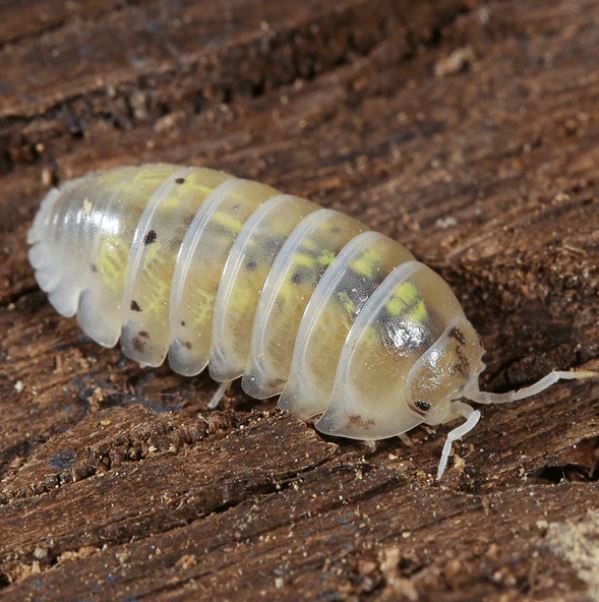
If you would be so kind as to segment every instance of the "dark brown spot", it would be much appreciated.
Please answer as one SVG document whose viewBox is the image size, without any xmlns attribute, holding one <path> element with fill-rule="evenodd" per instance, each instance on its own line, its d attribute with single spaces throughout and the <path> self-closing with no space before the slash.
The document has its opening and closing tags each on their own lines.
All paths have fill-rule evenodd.
<svg viewBox="0 0 599 602">
<path fill-rule="evenodd" d="M 373 419 L 364 420 L 361 415 L 355 414 L 357 415 L 350 415 L 348 421 L 348 426 L 356 426 L 365 430 L 369 430 L 369 428 L 375 424 Z"/>
<path fill-rule="evenodd" d="M 431 405 L 429 402 L 422 400 L 417 400 L 413 403 L 415 404 L 416 408 L 423 412 L 427 412 L 431 409 Z"/>
<path fill-rule="evenodd" d="M 470 363 L 464 351 L 463 347 L 466 343 L 466 338 L 463 332 L 457 328 L 452 328 L 449 332 L 449 336 L 457 342 L 455 349 L 455 353 L 457 360 L 453 366 L 453 368 L 461 377 L 466 378 L 469 373 Z"/>
<path fill-rule="evenodd" d="M 95 273 L 99 270 L 98 269 L 95 263 L 92 263 L 90 267 L 92 272 Z"/>
<path fill-rule="evenodd" d="M 455 339 L 460 345 L 464 345 L 465 343 L 465 337 L 462 331 L 455 327 L 450 330 L 449 335 L 451 337 Z"/>
<path fill-rule="evenodd" d="M 184 327 L 186 326 L 186 322 L 182 320 L 180 323 L 181 326 Z"/>
<path fill-rule="evenodd" d="M 150 337 L 149 333 L 147 331 L 143 330 L 141 331 L 139 331 L 138 336 L 144 338 L 149 339 Z"/>
<path fill-rule="evenodd" d="M 137 336 L 135 336 L 132 340 L 132 344 L 134 349 L 139 353 L 143 353 L 145 347 L 143 341 Z"/>
<path fill-rule="evenodd" d="M 293 284 L 298 284 L 301 282 L 302 278 L 300 273 L 299 272 L 295 272 L 292 276 L 291 280 Z"/>
<path fill-rule="evenodd" d="M 192 349 L 192 343 L 188 341 L 187 340 L 184 344 L 184 345 L 188 350 Z"/>
<path fill-rule="evenodd" d="M 132 300 L 130 304 L 130 308 L 132 311 L 141 312 L 142 310 L 137 301 L 133 300 Z"/>
<path fill-rule="evenodd" d="M 469 361 L 465 354 L 463 349 L 461 346 L 457 346 L 455 352 L 457 359 L 454 367 L 457 372 L 462 378 L 466 378 L 469 374 L 469 370 L 470 366 Z"/>
<path fill-rule="evenodd" d="M 286 383 L 287 382 L 283 379 L 277 378 L 273 379 L 268 380 L 268 386 L 271 388 L 282 388 Z"/>
<path fill-rule="evenodd" d="M 144 238 L 144 244 L 147 245 L 153 243 L 157 239 L 157 235 L 155 230 L 150 230 L 146 235 Z"/>
<path fill-rule="evenodd" d="M 257 267 L 257 263 L 255 261 L 251 260 L 246 263 L 246 269 L 251 271 L 255 269 Z"/>
<path fill-rule="evenodd" d="M 185 179 L 186 178 L 180 177 L 176 179 L 175 182 L 180 185 L 184 183 L 185 183 Z"/>
</svg>

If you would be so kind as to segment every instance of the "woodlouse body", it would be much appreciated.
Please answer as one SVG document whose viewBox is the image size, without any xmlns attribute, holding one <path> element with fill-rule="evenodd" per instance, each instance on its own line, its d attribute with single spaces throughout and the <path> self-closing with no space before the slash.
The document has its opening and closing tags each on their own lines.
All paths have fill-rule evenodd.
<svg viewBox="0 0 599 602">
<path fill-rule="evenodd" d="M 61 315 L 75 316 L 84 332 L 101 345 L 113 347 L 120 337 L 124 355 L 144 365 L 159 366 L 167 356 L 172 369 L 190 377 L 209 367 L 212 378 L 225 383 L 242 376 L 242 388 L 255 399 L 280 395 L 279 406 L 305 419 L 322 413 L 315 427 L 323 433 L 372 441 L 404 433 L 421 423 L 440 424 L 459 416 L 466 416 L 468 429 L 476 423 L 479 413 L 457 399 L 463 396 L 486 404 L 491 400 L 478 390 L 478 376 L 484 367 L 480 340 L 448 285 L 400 244 L 370 230 L 354 219 L 301 198 L 283 194 L 264 184 L 238 179 L 216 170 L 160 164 L 91 173 L 47 193 L 29 233 L 30 259 L 39 284 Z M 465 433 L 464 425 L 455 430 L 455 437 Z"/>
</svg>

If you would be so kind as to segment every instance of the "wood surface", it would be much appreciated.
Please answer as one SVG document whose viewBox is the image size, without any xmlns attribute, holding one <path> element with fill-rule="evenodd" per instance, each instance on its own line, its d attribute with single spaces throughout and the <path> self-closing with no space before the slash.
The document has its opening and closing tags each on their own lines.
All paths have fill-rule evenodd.
<svg viewBox="0 0 599 602">
<path fill-rule="evenodd" d="M 276 401 L 253 402 L 235 386 L 218 411 L 206 407 L 216 386 L 206 374 L 188 380 L 163 368 L 142 370 L 115 350 L 101 349 L 81 334 L 74 321 L 58 317 L 36 285 L 26 258 L 25 235 L 46 188 L 92 169 L 155 160 L 219 167 L 344 211 L 402 242 L 450 282 L 488 350 L 483 385 L 494 392 L 529 384 L 553 368 L 599 369 L 599 3 L 592 0 L 426 0 L 246 0 L 165 2 L 157 0 L 0 0 L 0 600 L 389 600 L 426 601 L 599 600 L 599 382 L 563 383 L 532 399 L 501 407 L 485 407 L 480 425 L 460 445 L 441 484 L 432 478 L 448 426 L 415 429 L 410 448 L 392 438 L 373 451 L 356 442 L 322 437 L 309 425 L 276 411 Z"/>
</svg>

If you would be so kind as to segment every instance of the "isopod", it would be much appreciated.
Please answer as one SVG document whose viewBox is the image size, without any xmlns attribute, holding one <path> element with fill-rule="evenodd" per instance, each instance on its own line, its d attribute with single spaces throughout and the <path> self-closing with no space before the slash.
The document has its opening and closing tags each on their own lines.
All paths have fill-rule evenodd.
<svg viewBox="0 0 599 602">
<path fill-rule="evenodd" d="M 75 316 L 84 333 L 99 344 L 112 348 L 120 338 L 123 354 L 145 366 L 158 366 L 167 358 L 174 372 L 192 377 L 208 367 L 212 378 L 222 383 L 210 405 L 214 407 L 230 382 L 240 377 L 243 390 L 257 400 L 279 395 L 279 407 L 306 420 L 318 416 L 315 429 L 326 434 L 370 441 L 404 434 L 422 423 L 436 425 L 463 418 L 462 424 L 448 432 L 436 478 L 444 473 L 453 441 L 467 434 L 477 423 L 481 414 L 461 399 L 483 404 L 511 402 L 538 393 L 560 379 L 578 379 L 598 376 L 593 372 L 554 371 L 527 388 L 500 394 L 479 391 L 478 378 L 484 368 L 482 343 L 447 283 L 397 242 L 371 230 L 351 217 L 259 183 L 237 178 L 216 170 L 160 163 L 91 173 L 47 192 L 28 234 L 29 257 L 37 282 L 62 316 Z"/>
</svg>

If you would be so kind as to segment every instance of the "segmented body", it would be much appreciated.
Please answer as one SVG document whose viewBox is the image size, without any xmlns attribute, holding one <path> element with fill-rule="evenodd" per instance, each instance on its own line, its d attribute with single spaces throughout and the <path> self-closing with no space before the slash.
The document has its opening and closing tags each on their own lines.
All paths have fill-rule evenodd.
<svg viewBox="0 0 599 602">
<path fill-rule="evenodd" d="M 483 367 L 480 341 L 448 285 L 400 244 L 335 211 L 324 209 L 305 199 L 279 193 L 271 187 L 207 169 L 158 164 L 93 173 L 52 190 L 44 200 L 29 235 L 30 259 L 40 285 L 61 315 L 76 315 L 83 332 L 102 345 L 114 346 L 120 338 L 124 354 L 143 365 L 158 366 L 167 358 L 174 371 L 191 377 L 209 366 L 212 377 L 221 382 L 241 377 L 244 390 L 256 399 L 280 395 L 280 406 L 304 418 L 322 414 L 316 425 L 322 432 L 360 439 L 378 439 L 403 433 L 421 423 L 438 424 L 454 417 L 449 404 L 475 383 Z"/>
</svg>

